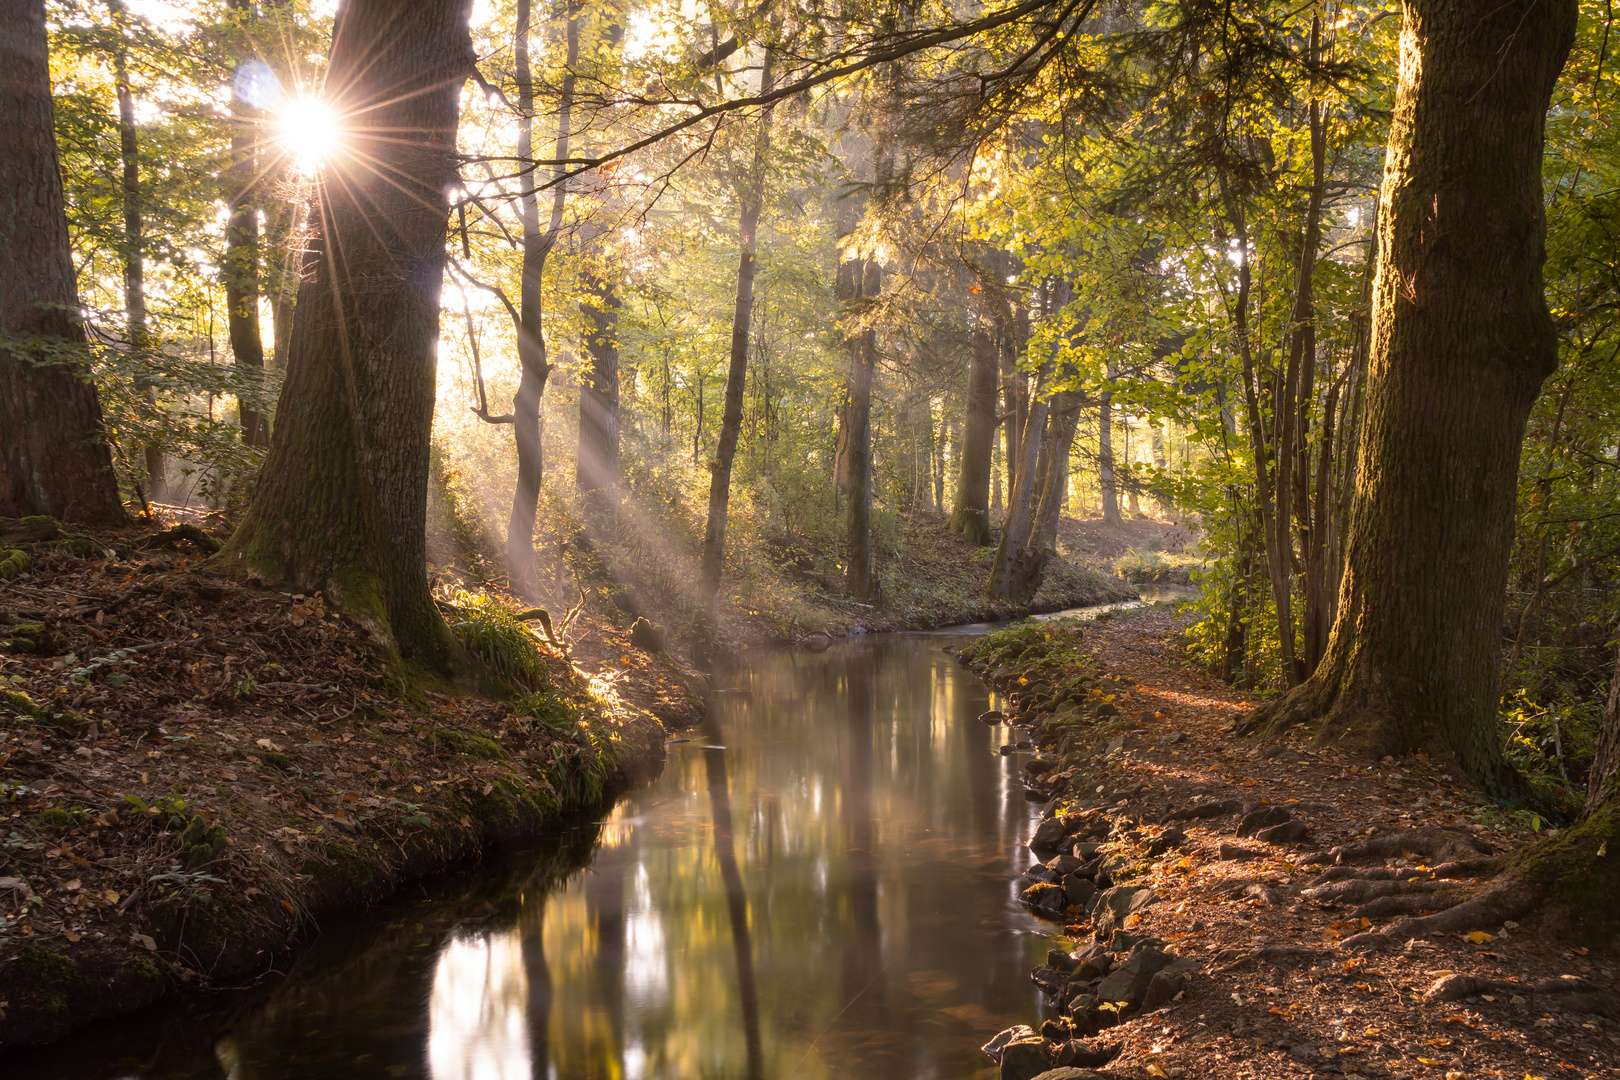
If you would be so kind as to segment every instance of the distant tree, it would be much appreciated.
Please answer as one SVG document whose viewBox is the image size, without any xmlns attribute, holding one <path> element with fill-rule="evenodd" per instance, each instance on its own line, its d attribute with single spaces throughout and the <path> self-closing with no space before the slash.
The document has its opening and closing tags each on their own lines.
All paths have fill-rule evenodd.
<svg viewBox="0 0 1620 1080">
<path fill-rule="evenodd" d="M 0 5 L 0 516 L 44 514 L 71 521 L 96 524 L 115 523 L 125 518 L 102 429 L 101 408 L 88 374 L 54 128 L 43 0 L 8 0 Z"/>
</svg>

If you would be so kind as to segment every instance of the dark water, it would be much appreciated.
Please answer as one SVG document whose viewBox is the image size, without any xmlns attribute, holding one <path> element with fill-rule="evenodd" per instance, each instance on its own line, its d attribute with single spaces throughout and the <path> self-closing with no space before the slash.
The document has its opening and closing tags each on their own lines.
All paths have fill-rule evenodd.
<svg viewBox="0 0 1620 1080">
<path fill-rule="evenodd" d="M 798 651 L 761 654 L 727 673 L 713 719 L 671 749 L 662 778 L 623 800 L 605 820 L 585 823 L 525 850 L 502 852 L 472 872 L 420 887 L 371 914 L 326 922 L 319 939 L 254 988 L 168 1004 L 75 1034 L 62 1045 L 0 1063 L 6 1077 L 167 1078 L 433 1078 L 437 1080 L 516 1080 L 520 1078 L 951 1078 L 994 1075 L 978 1045 L 1002 1027 L 1039 1016 L 1039 996 L 1027 977 L 1059 929 L 1030 918 L 1016 903 L 1010 876 L 1029 862 L 1020 845 L 1038 811 L 1016 781 L 1017 758 L 994 753 L 1007 731 L 977 721 L 993 697 L 942 650 L 961 636 L 910 633 L 839 644 L 823 654 Z"/>
</svg>

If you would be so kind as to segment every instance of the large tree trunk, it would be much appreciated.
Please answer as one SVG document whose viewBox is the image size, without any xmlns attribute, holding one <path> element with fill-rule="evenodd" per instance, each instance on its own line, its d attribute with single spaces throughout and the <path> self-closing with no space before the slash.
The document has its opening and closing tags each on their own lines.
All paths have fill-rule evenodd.
<svg viewBox="0 0 1620 1080">
<path fill-rule="evenodd" d="M 506 558 L 510 588 L 516 595 L 538 600 L 538 589 L 533 567 L 534 527 L 543 475 L 541 400 L 550 371 L 543 331 L 542 286 L 544 266 L 561 229 L 566 193 L 562 179 L 566 166 L 554 165 L 551 212 L 547 228 L 541 233 L 538 215 L 538 199 L 533 169 L 523 173 L 519 203 L 523 246 L 517 342 L 521 376 L 513 401 L 513 428 L 518 470 L 507 529 Z M 530 62 L 531 0 L 518 0 L 515 52 L 519 123 L 518 154 L 521 160 L 532 160 L 534 93 Z M 571 113 L 579 51 L 577 10 L 570 4 L 565 32 L 566 66 L 561 86 L 554 157 L 559 164 L 569 157 Z"/>
<path fill-rule="evenodd" d="M 770 146 L 771 109 L 767 108 L 760 115 L 747 185 L 739 194 L 739 259 L 735 282 L 735 293 L 728 373 L 721 428 L 711 477 L 705 531 L 701 554 L 700 599 L 708 605 L 719 591 L 724 563 L 725 539 L 732 468 L 741 427 L 754 296 L 757 227 L 763 206 L 765 166 Z M 761 93 L 768 93 L 773 83 L 772 52 L 767 48 L 762 65 Z"/>
<path fill-rule="evenodd" d="M 590 363 L 582 374 L 579 391 L 579 418 L 576 463 L 576 488 L 580 493 L 611 492 L 618 481 L 620 443 L 618 318 L 620 305 L 613 282 L 589 270 L 582 278 L 589 299 L 580 304 L 587 328 L 583 344 Z"/>
<path fill-rule="evenodd" d="M 992 536 L 989 519 L 989 503 L 993 445 L 996 435 L 995 413 L 998 371 L 997 330 L 987 312 L 981 311 L 976 319 L 972 335 L 972 347 L 965 404 L 965 417 L 955 501 L 948 527 L 971 543 L 981 546 L 989 544 Z"/>
<path fill-rule="evenodd" d="M 226 171 L 225 184 L 229 214 L 226 227 L 226 252 L 223 266 L 229 334 L 234 363 L 256 380 L 263 376 L 264 354 L 259 321 L 259 231 L 255 196 L 256 170 L 254 147 L 258 125 L 249 105 L 235 91 L 234 78 L 231 105 L 232 131 L 229 167 Z M 268 428 L 255 401 L 239 401 L 239 419 L 243 442 L 251 446 L 268 445 Z M 240 19 L 252 14 L 249 0 L 227 0 L 227 9 Z"/>
<path fill-rule="evenodd" d="M 335 23 L 327 83 L 340 116 L 351 118 L 344 146 L 326 166 L 319 185 L 275 438 L 243 523 L 219 557 L 222 564 L 292 591 L 321 591 L 405 656 L 439 664 L 448 658 L 448 634 L 432 603 L 426 576 L 425 514 L 448 194 L 458 182 L 455 151 L 460 89 L 473 64 L 467 26 L 471 0 L 427 0 L 403 7 L 377 0 L 350 0 Z"/>
<path fill-rule="evenodd" d="M 0 334 L 39 339 L 39 348 L 0 347 L 0 515 L 17 517 L 39 514 L 90 524 L 124 520 L 94 384 L 85 378 L 82 329 L 55 138 L 43 2 L 0 3 Z"/>
<path fill-rule="evenodd" d="M 1555 330 L 1543 296 L 1544 221 L 1541 176 L 1544 122 L 1550 95 L 1572 40 L 1576 8 L 1572 0 L 1516 0 L 1505 5 L 1459 0 L 1408 0 L 1402 32 L 1400 78 L 1381 195 L 1372 359 L 1338 615 L 1317 673 L 1257 719 L 1282 724 L 1324 717 L 1323 738 L 1358 743 L 1375 755 L 1429 748 L 1488 786 L 1507 780 L 1496 732 L 1496 668 L 1514 518 L 1517 465 L 1527 413 L 1557 358 Z"/>
</svg>

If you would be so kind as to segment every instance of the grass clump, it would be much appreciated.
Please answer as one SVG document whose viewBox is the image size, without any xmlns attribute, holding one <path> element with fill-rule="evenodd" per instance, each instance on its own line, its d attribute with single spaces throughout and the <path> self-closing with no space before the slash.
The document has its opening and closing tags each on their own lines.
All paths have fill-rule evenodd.
<svg viewBox="0 0 1620 1080">
<path fill-rule="evenodd" d="M 453 611 L 449 627 L 461 644 L 502 677 L 513 684 L 544 691 L 550 684 L 549 672 L 540 653 L 535 635 L 513 610 L 494 598 L 486 595 L 457 590 L 448 602 Z"/>
<path fill-rule="evenodd" d="M 519 694 L 512 700 L 511 707 L 513 712 L 533 719 L 553 728 L 576 728 L 581 716 L 578 704 L 552 689 Z"/>
<path fill-rule="evenodd" d="M 1114 562 L 1115 575 L 1120 579 L 1135 584 L 1155 584 L 1190 585 L 1192 581 L 1192 569 L 1201 564 L 1198 558 L 1184 554 L 1174 554 L 1155 551 L 1143 551 L 1132 548 Z"/>
</svg>

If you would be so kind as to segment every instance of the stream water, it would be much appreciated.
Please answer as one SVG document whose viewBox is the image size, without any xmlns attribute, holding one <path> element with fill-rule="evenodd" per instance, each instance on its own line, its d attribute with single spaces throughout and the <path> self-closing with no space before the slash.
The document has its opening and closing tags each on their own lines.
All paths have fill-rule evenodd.
<svg viewBox="0 0 1620 1080">
<path fill-rule="evenodd" d="M 324 923 L 317 939 L 250 990 L 182 998 L 77 1032 L 62 1043 L 0 1062 L 6 1077 L 270 1080 L 380 1077 L 460 1080 L 698 1078 L 953 1078 L 985 1075 L 991 1063 L 977 1047 L 1000 1028 L 1039 1017 L 1040 996 L 1027 977 L 1061 929 L 1035 920 L 1016 903 L 1013 875 L 1029 862 L 1021 846 L 1039 812 L 1017 781 L 1021 756 L 997 753 L 1009 730 L 976 720 L 996 699 L 943 650 L 986 627 L 877 636 L 840 642 L 821 653 L 798 650 L 752 653 L 723 674 L 717 706 L 704 726 L 671 743 L 661 778 L 623 798 L 605 819 L 580 822 L 527 848 L 501 851 L 472 871 L 413 886 L 389 905 Z"/>
</svg>

